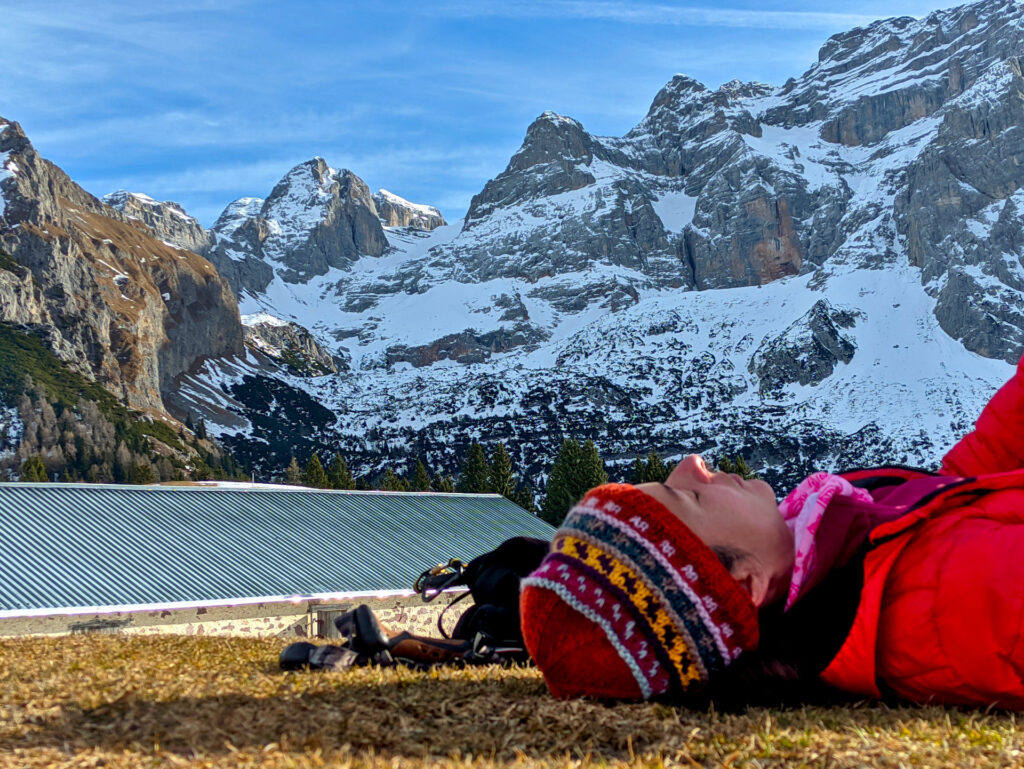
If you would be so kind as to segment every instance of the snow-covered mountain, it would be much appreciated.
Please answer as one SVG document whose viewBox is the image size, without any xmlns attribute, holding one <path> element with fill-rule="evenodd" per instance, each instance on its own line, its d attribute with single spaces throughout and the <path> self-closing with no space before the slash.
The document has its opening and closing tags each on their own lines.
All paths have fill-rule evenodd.
<svg viewBox="0 0 1024 769">
<path fill-rule="evenodd" d="M 240 312 L 263 325 L 245 358 L 215 359 L 180 379 L 174 408 L 206 415 L 209 427 L 244 458 L 266 472 L 314 449 L 340 449 L 358 465 L 418 454 L 438 469 L 451 470 L 469 440 L 507 441 L 533 474 L 541 474 L 564 436 L 594 439 L 606 460 L 626 462 L 646 451 L 740 453 L 771 479 L 786 482 L 806 468 L 891 462 L 930 465 L 965 430 L 1024 349 L 1024 79 L 1017 54 L 1024 49 L 1024 10 L 1012 0 L 988 0 L 927 16 L 884 20 L 828 39 L 810 70 L 778 87 L 732 81 L 715 90 L 678 74 L 656 95 L 647 115 L 623 137 L 594 137 L 575 119 L 547 112 L 534 121 L 507 168 L 474 197 L 465 220 L 445 225 L 406 201 L 402 216 L 386 213 L 390 193 L 371 194 L 362 179 L 316 158 L 291 170 L 266 198 L 243 198 L 227 207 L 200 249 L 238 293 Z M 278 366 L 285 325 L 292 350 L 307 349 L 338 373 Z"/>
</svg>

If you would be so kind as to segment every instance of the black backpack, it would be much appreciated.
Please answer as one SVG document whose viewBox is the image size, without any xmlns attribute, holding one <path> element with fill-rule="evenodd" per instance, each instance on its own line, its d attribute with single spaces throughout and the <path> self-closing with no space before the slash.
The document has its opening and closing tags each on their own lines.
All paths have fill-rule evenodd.
<svg viewBox="0 0 1024 769">
<path fill-rule="evenodd" d="M 519 611 L 520 580 L 536 569 L 550 548 L 550 540 L 522 537 L 515 537 L 504 542 L 496 548 L 473 559 L 467 565 L 456 559 L 424 571 L 416 582 L 415 589 L 425 602 L 433 601 L 447 588 L 466 586 L 470 590 L 449 603 L 438 618 L 437 626 L 443 637 L 470 641 L 488 646 L 502 658 L 520 662 L 529 660 L 523 642 Z M 467 596 L 472 597 L 473 603 L 461 616 L 449 636 L 442 624 L 447 609 Z"/>
</svg>

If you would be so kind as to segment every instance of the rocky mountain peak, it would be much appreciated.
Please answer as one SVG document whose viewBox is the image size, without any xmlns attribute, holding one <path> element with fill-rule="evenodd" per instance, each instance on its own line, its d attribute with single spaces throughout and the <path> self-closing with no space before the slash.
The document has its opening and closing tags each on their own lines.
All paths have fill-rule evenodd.
<svg viewBox="0 0 1024 769">
<path fill-rule="evenodd" d="M 659 92 L 643 120 L 623 138 L 634 142 L 647 139 L 657 146 L 643 160 L 644 169 L 658 174 L 681 175 L 688 163 L 676 155 L 686 146 L 705 142 L 717 134 L 730 130 L 758 136 L 760 130 L 757 119 L 746 108 L 747 103 L 773 93 L 773 87 L 760 83 L 732 80 L 713 91 L 691 77 L 676 74 Z"/>
<path fill-rule="evenodd" d="M 923 19 L 904 17 L 887 19 L 831 37 L 819 51 L 819 59 L 800 79 L 789 81 L 782 92 L 789 104 L 769 110 L 765 115 L 767 122 L 800 125 L 825 120 L 820 136 L 830 142 L 849 146 L 874 145 L 892 132 L 933 114 L 949 100 L 963 92 L 994 63 L 1016 56 L 1024 45 L 1024 9 L 1013 0 L 985 0 L 981 2 L 933 12 Z"/>
<path fill-rule="evenodd" d="M 693 78 L 683 74 L 676 74 L 656 95 L 648 111 L 648 115 L 663 107 L 676 108 L 681 102 L 690 101 L 710 92 L 706 86 Z"/>
<path fill-rule="evenodd" d="M 528 200 L 581 189 L 593 183 L 596 179 L 589 168 L 595 159 L 602 160 L 614 157 L 620 164 L 629 162 L 623 153 L 611 145 L 590 135 L 576 119 L 547 111 L 537 118 L 528 128 L 522 145 L 512 157 L 504 171 L 489 182 L 471 201 L 463 227 L 465 231 L 472 229 L 478 221 L 498 208 L 516 204 Z"/>
<path fill-rule="evenodd" d="M 386 226 L 397 227 L 409 227 L 416 230 L 429 231 L 446 224 L 441 212 L 436 207 L 413 203 L 384 189 L 380 189 L 372 196 L 376 205 L 379 217 Z"/>
<path fill-rule="evenodd" d="M 243 197 L 237 199 L 229 204 L 220 215 L 211 229 L 220 236 L 229 239 L 248 220 L 256 218 L 259 214 L 265 201 L 261 198 L 253 197 Z"/>
<path fill-rule="evenodd" d="M 580 123 L 574 119 L 547 110 L 528 127 L 523 144 L 509 162 L 508 171 L 519 171 L 543 164 L 563 161 L 589 163 L 593 155 L 591 139 Z"/>
<path fill-rule="evenodd" d="M 774 86 L 756 81 L 744 82 L 737 79 L 734 79 L 721 85 L 718 92 L 726 97 L 731 101 L 764 97 L 769 95 L 775 90 Z"/>
<path fill-rule="evenodd" d="M 276 271 L 288 282 L 304 282 L 333 268 L 348 269 L 360 256 L 381 256 L 388 247 L 374 200 L 365 182 L 349 170 L 332 169 L 322 157 L 315 157 L 290 169 L 265 199 L 245 198 L 230 203 L 212 228 L 216 240 L 207 255 L 237 291 L 263 292 Z"/>
<path fill-rule="evenodd" d="M 17 162 L 11 159 L 11 153 L 18 153 L 31 146 L 21 129 L 20 125 L 16 123 L 11 123 L 0 117 L 0 217 L 4 216 L 6 208 L 4 186 L 7 181 L 14 178 L 17 171 Z"/>
<path fill-rule="evenodd" d="M 0 152 L 19 152 L 31 148 L 31 144 L 22 129 L 19 123 L 6 120 L 6 119 L 0 116 Z"/>
<path fill-rule="evenodd" d="M 336 173 L 322 157 L 315 157 L 290 169 L 275 186 L 265 201 L 261 211 L 265 218 L 272 218 L 283 209 L 297 206 L 307 210 L 322 209 L 336 192 L 337 178 Z"/>
<path fill-rule="evenodd" d="M 197 221 L 187 214 L 181 205 L 172 201 L 158 201 L 146 194 L 127 191 L 122 189 L 106 195 L 101 198 L 102 202 L 123 212 L 141 210 L 164 210 L 167 214 L 194 221 Z"/>
</svg>

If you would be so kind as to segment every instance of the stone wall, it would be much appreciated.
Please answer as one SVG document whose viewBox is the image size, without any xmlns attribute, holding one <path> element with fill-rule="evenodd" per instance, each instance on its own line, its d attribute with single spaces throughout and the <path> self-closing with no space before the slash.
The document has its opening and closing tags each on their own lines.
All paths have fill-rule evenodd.
<svg viewBox="0 0 1024 769">
<path fill-rule="evenodd" d="M 294 638 L 335 636 L 331 620 L 340 613 L 363 603 L 371 606 L 385 628 L 394 631 L 406 629 L 421 635 L 438 635 L 437 620 L 444 607 L 460 594 L 452 592 L 427 605 L 415 594 L 364 596 L 341 600 L 286 601 L 224 606 L 195 607 L 171 609 L 79 614 L 54 614 L 30 617 L 0 618 L 0 637 L 31 635 L 55 636 L 82 633 L 100 633 L 134 635 L 165 634 Z M 445 627 L 449 632 L 469 602 L 461 602 L 445 616 Z"/>
</svg>

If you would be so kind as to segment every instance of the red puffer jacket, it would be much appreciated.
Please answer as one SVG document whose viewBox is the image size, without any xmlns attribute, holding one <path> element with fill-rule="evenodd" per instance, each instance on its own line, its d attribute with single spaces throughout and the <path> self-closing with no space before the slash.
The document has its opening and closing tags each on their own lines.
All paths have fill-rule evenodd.
<svg viewBox="0 0 1024 769">
<path fill-rule="evenodd" d="M 826 682 L 844 690 L 877 697 L 886 692 L 914 701 L 1024 709 L 1024 358 L 1015 375 L 987 404 L 972 433 L 963 438 L 944 458 L 941 474 L 964 478 L 918 501 L 910 513 L 874 529 L 870 536 L 872 547 L 864 561 L 864 584 L 854 624 L 841 649 L 821 676 Z M 870 474 L 871 470 L 846 476 L 852 481 Z"/>
</svg>

